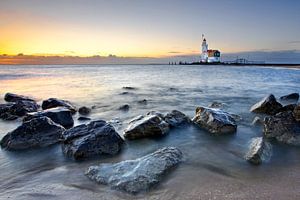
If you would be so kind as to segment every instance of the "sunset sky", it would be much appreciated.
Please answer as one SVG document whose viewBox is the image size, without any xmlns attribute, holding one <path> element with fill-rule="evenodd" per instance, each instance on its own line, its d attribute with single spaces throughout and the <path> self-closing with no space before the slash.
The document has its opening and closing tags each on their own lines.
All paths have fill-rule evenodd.
<svg viewBox="0 0 300 200">
<path fill-rule="evenodd" d="M 219 49 L 224 53 L 250 51 L 267 51 L 300 50 L 300 1 L 292 0 L 253 0 L 249 1 L 233 0 L 218 0 L 212 1 L 204 0 L 108 0 L 0 0 L 0 54 L 15 55 L 21 53 L 28 55 L 56 55 L 89 56 L 97 55 L 106 56 L 110 54 L 128 57 L 156 57 L 199 53 L 202 32 L 207 36 L 210 47 Z"/>
</svg>

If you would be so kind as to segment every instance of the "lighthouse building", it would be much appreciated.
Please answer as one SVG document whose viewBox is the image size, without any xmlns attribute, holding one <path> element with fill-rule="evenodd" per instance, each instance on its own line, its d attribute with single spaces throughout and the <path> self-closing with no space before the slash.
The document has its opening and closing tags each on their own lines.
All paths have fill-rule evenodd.
<svg viewBox="0 0 300 200">
<path fill-rule="evenodd" d="M 202 47 L 201 62 L 211 63 L 215 63 L 220 62 L 220 56 L 221 54 L 219 50 L 216 50 L 208 49 L 208 44 L 205 38 L 203 36 Z"/>
</svg>

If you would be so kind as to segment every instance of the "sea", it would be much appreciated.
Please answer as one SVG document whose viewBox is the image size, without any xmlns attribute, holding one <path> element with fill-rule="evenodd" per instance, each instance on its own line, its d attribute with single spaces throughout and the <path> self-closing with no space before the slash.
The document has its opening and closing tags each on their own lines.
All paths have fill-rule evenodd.
<svg viewBox="0 0 300 200">
<path fill-rule="evenodd" d="M 0 148 L 0 199 L 30 200 L 35 199 L 70 199 L 75 200 L 98 199 L 110 200 L 125 199 L 248 199 L 300 199 L 300 148 L 281 144 L 273 143 L 273 153 L 271 159 L 259 166 L 254 166 L 245 161 L 244 156 L 247 151 L 252 138 L 262 136 L 262 126 L 255 126 L 251 124 L 256 114 L 249 112 L 251 106 L 269 94 L 273 94 L 278 98 L 283 95 L 295 92 L 300 92 L 300 69 L 245 66 L 200 66 L 158 65 L 10 65 L 0 65 L 0 103 L 5 103 L 3 98 L 6 92 L 10 92 L 29 96 L 34 98 L 40 103 L 45 99 L 53 97 L 68 100 L 78 107 L 85 106 L 94 107 L 89 117 L 93 120 L 103 119 L 112 123 L 117 131 L 121 136 L 129 121 L 136 116 L 145 114 L 150 111 L 158 111 L 164 113 L 174 110 L 178 110 L 193 118 L 197 106 L 208 106 L 214 102 L 221 103 L 223 110 L 240 116 L 236 133 L 225 136 L 215 136 L 195 126 L 187 126 L 173 129 L 165 136 L 161 138 L 126 141 L 120 153 L 115 156 L 100 156 L 80 161 L 75 161 L 65 157 L 62 152 L 60 144 L 53 145 L 45 148 L 17 151 L 7 151 Z M 158 149 L 167 146 L 177 147 L 183 152 L 184 160 L 179 166 L 163 177 L 160 183 L 148 191 L 133 195 L 111 189 L 106 185 L 101 185 L 91 181 L 83 174 L 89 166 L 104 163 L 113 163 L 141 157 Z M 21 124 L 22 118 L 14 121 L 0 121 L 0 138 Z M 85 122 L 78 122 L 79 113 L 73 116 L 75 122 L 75 126 Z M 118 109 L 125 104 L 129 105 L 128 111 Z M 134 87 L 130 91 L 123 87 Z"/>
</svg>

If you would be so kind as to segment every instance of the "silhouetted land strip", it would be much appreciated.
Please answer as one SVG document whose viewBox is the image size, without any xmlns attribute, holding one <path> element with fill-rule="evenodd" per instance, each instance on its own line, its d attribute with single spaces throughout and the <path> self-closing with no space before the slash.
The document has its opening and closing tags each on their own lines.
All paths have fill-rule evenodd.
<svg viewBox="0 0 300 200">
<path fill-rule="evenodd" d="M 226 62 L 212 63 L 198 62 L 186 63 L 180 62 L 179 65 L 218 65 L 235 66 L 262 66 L 279 67 L 293 67 L 300 68 L 300 62 L 299 64 L 289 63 L 236 63 Z"/>
</svg>

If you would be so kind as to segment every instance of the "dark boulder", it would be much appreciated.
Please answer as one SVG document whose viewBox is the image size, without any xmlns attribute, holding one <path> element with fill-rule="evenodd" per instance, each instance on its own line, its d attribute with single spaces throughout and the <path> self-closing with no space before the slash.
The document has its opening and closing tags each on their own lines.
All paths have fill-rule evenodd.
<svg viewBox="0 0 300 200">
<path fill-rule="evenodd" d="M 62 147 L 63 152 L 66 156 L 74 158 L 76 160 L 102 154 L 115 155 L 120 151 L 123 140 L 115 130 L 112 125 L 109 124 L 102 120 L 93 121 L 88 124 L 83 124 L 72 128 L 68 130 L 63 133 L 63 137 L 64 141 Z"/>
<path fill-rule="evenodd" d="M 92 119 L 90 118 L 81 116 L 77 119 L 80 121 L 88 121 Z"/>
<path fill-rule="evenodd" d="M 8 102 L 12 102 L 23 101 L 35 101 L 35 100 L 29 97 L 21 95 L 10 93 L 6 93 L 4 97 L 4 100 Z"/>
<path fill-rule="evenodd" d="M 144 116 L 139 116 L 135 118 L 130 122 L 129 123 L 128 127 L 124 130 L 124 137 L 127 139 L 136 139 L 148 137 L 161 136 L 166 134 L 169 130 L 169 124 L 164 121 L 161 115 L 161 114 L 155 112 L 151 112 Z"/>
<path fill-rule="evenodd" d="M 36 102 L 32 101 L 18 100 L 20 101 L 4 104 L 0 104 L 0 119 L 7 120 L 12 120 L 25 115 L 30 112 L 35 112 L 38 110 L 39 106 Z"/>
<path fill-rule="evenodd" d="M 121 106 L 120 105 L 119 110 L 124 111 L 129 111 L 130 107 L 128 104 L 126 104 Z"/>
<path fill-rule="evenodd" d="M 48 99 L 43 101 L 42 104 L 42 109 L 44 110 L 52 108 L 60 107 L 64 107 L 70 110 L 72 114 L 75 114 L 77 111 L 76 107 L 73 105 L 68 101 L 55 98 L 50 98 Z"/>
<path fill-rule="evenodd" d="M 139 99 L 138 104 L 144 105 L 147 105 L 148 101 L 145 99 L 141 100 L 140 101 Z"/>
<path fill-rule="evenodd" d="M 91 109 L 85 106 L 81 107 L 78 109 L 79 114 L 84 115 L 89 115 L 91 111 Z"/>
<path fill-rule="evenodd" d="M 249 150 L 246 154 L 245 157 L 246 160 L 252 164 L 257 165 L 261 164 L 262 162 L 266 162 L 270 160 L 272 153 L 272 145 L 268 142 L 262 137 L 256 137 L 258 138 L 253 138 L 250 143 Z"/>
<path fill-rule="evenodd" d="M 25 122 L 17 128 L 11 132 L 7 133 L 2 139 L 0 143 L 1 147 L 8 150 L 20 150 L 37 147 L 43 147 L 51 145 L 56 143 L 60 141 L 62 137 L 62 132 L 66 130 L 61 126 L 55 123 L 47 117 L 39 117 Z"/>
<path fill-rule="evenodd" d="M 284 106 L 280 109 L 279 109 L 278 113 L 281 112 L 292 111 L 292 113 L 297 106 L 297 104 L 289 104 Z"/>
<path fill-rule="evenodd" d="M 298 101 L 299 99 L 299 93 L 293 93 L 280 97 L 280 100 L 290 101 L 291 100 Z"/>
<path fill-rule="evenodd" d="M 280 142 L 287 144 L 296 145 L 300 145 L 300 123 L 296 121 L 295 117 L 291 111 L 286 111 L 288 112 L 283 112 L 279 113 L 274 116 L 271 116 L 265 117 L 264 122 L 264 127 L 263 131 L 266 138 L 273 138 Z"/>
<path fill-rule="evenodd" d="M 219 109 L 210 108 L 202 107 L 198 107 L 196 110 L 196 114 L 194 118 L 193 117 L 193 122 L 209 132 L 215 134 L 220 135 L 224 134 L 235 133 L 237 129 L 237 125 L 235 119 L 228 113 Z"/>
<path fill-rule="evenodd" d="M 255 113 L 259 113 L 264 114 L 273 115 L 279 112 L 282 107 L 282 105 L 276 101 L 275 95 L 271 94 L 270 95 L 266 97 L 251 107 L 250 111 Z"/>
<path fill-rule="evenodd" d="M 294 116 L 296 121 L 300 121 L 300 105 L 298 105 L 294 108 L 293 113 Z"/>
<path fill-rule="evenodd" d="M 191 119 L 183 113 L 177 110 L 174 110 L 168 113 L 163 117 L 164 121 L 168 123 L 170 126 L 171 127 L 177 127 L 182 125 L 191 123 Z"/>
<path fill-rule="evenodd" d="M 54 108 L 41 111 L 37 112 L 29 113 L 24 117 L 23 121 L 28 121 L 34 118 L 38 118 L 42 116 L 44 116 L 48 117 L 53 121 L 61 125 L 66 128 L 69 128 L 73 126 L 74 122 L 71 112 L 69 109 L 62 107 L 56 107 L 58 108 Z"/>
<path fill-rule="evenodd" d="M 128 160 L 113 164 L 101 164 L 98 166 L 93 166 L 89 167 L 85 173 L 85 175 L 95 182 L 106 185 L 109 185 L 111 188 L 121 190 L 130 193 L 134 194 L 143 191 L 149 190 L 153 186 L 159 183 L 163 179 L 164 175 L 178 165 L 182 160 L 182 152 L 178 149 L 174 147 L 166 147 L 168 148 L 163 148 L 156 151 L 143 157 L 133 160 Z"/>
</svg>

